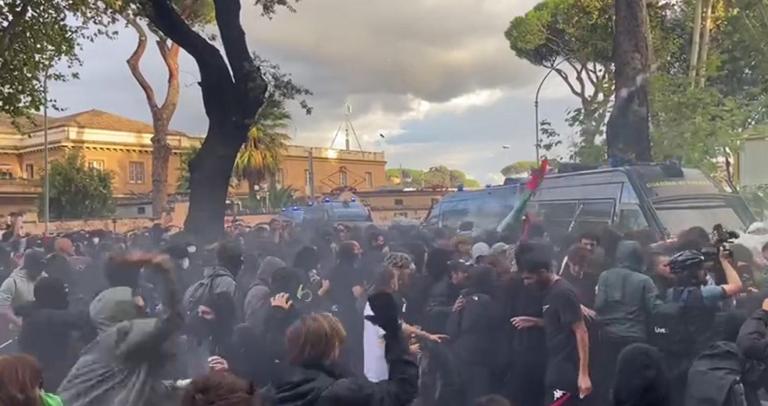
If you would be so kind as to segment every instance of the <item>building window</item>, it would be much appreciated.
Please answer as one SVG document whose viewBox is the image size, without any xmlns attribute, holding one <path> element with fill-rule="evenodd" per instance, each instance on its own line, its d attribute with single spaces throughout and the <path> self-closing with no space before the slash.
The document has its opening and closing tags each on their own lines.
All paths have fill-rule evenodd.
<svg viewBox="0 0 768 406">
<path fill-rule="evenodd" d="M 365 179 L 366 187 L 371 188 L 373 188 L 373 176 L 371 172 L 366 172 L 365 175 Z"/>
<path fill-rule="evenodd" d="M 343 170 L 339 172 L 339 182 L 340 186 L 347 186 L 347 175 L 346 171 Z"/>
<path fill-rule="evenodd" d="M 34 164 L 32 163 L 29 163 L 25 164 L 25 177 L 28 179 L 34 179 L 35 177 Z"/>
<path fill-rule="evenodd" d="M 10 180 L 14 178 L 13 169 L 12 165 L 8 164 L 0 164 L 0 179 L 6 180 Z"/>
<path fill-rule="evenodd" d="M 91 169 L 104 170 L 105 162 L 102 160 L 89 160 L 88 163 L 88 167 Z"/>
<path fill-rule="evenodd" d="M 141 206 L 137 208 L 137 214 L 140 215 L 145 215 L 146 213 L 146 208 Z"/>
<path fill-rule="evenodd" d="M 129 162 L 128 167 L 129 165 L 128 178 L 128 183 L 137 184 L 141 184 L 145 183 L 145 169 L 144 162 Z"/>
<path fill-rule="evenodd" d="M 403 199 L 394 199 L 394 202 L 395 206 L 403 206 L 404 204 Z"/>
</svg>

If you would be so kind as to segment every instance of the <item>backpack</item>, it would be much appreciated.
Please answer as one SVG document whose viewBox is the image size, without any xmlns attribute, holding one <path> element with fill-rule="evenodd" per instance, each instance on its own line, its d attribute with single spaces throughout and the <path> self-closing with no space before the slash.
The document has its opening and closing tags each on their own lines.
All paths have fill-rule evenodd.
<svg viewBox="0 0 768 406">
<path fill-rule="evenodd" d="M 215 282 L 218 278 L 229 278 L 235 280 L 229 275 L 222 275 L 215 272 L 208 276 L 207 276 L 190 286 L 185 294 L 185 298 L 184 307 L 188 315 L 196 315 L 198 307 L 201 305 L 212 296 Z"/>
<path fill-rule="evenodd" d="M 695 330 L 691 319 L 692 305 L 698 301 L 702 303 L 698 307 L 703 307 L 703 300 L 699 289 L 675 288 L 672 300 L 661 305 L 649 318 L 649 342 L 665 354 L 685 355 L 690 353 L 694 350 L 696 342 Z"/>
<path fill-rule="evenodd" d="M 746 361 L 733 343 L 721 341 L 714 343 L 694 360 L 688 372 L 685 401 L 686 406 L 714 405 L 719 406 L 745 406 L 747 402 L 745 390 L 742 377 L 747 367 Z"/>
</svg>

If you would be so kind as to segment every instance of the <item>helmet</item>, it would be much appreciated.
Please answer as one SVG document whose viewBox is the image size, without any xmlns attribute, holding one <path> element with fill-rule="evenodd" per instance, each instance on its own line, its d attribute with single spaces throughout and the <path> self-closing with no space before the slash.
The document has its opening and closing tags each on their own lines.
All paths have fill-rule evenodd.
<svg viewBox="0 0 768 406">
<path fill-rule="evenodd" d="M 672 256 L 669 261 L 669 266 L 672 273 L 677 274 L 693 269 L 697 268 L 706 261 L 704 255 L 698 251 L 686 250 L 687 251 L 682 251 Z"/>
</svg>

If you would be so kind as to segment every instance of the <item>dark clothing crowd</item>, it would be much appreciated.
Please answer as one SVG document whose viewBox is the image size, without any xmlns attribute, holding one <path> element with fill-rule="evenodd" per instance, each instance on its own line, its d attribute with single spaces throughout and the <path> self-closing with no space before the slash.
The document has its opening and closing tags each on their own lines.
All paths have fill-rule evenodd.
<svg viewBox="0 0 768 406">
<path fill-rule="evenodd" d="M 97 229 L 39 238 L 6 231 L 0 247 L 0 406 L 125 406 L 218 405 L 313 406 L 317 405 L 438 406 L 523 406 L 616 405 L 629 406 L 760 405 L 768 375 L 768 304 L 764 260 L 741 245 L 724 243 L 697 226 L 682 233 L 673 241 L 656 242 L 641 231 L 623 234 L 607 226 L 554 238 L 544 223 L 533 224 L 520 233 L 476 232 L 465 224 L 457 231 L 402 225 L 297 224 L 278 218 L 252 228 L 236 222 L 218 242 L 203 244 L 182 232 L 156 226 L 125 235 Z"/>
</svg>

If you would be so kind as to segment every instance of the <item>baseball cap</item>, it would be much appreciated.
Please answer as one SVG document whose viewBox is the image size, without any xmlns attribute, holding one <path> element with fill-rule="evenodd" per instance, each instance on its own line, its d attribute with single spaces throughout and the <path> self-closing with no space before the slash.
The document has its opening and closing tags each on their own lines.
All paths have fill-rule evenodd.
<svg viewBox="0 0 768 406">
<path fill-rule="evenodd" d="M 484 256 L 488 256 L 490 252 L 490 248 L 487 244 L 483 242 L 479 242 L 474 245 L 471 250 L 471 257 L 473 262 L 477 262 L 478 257 Z"/>
</svg>

